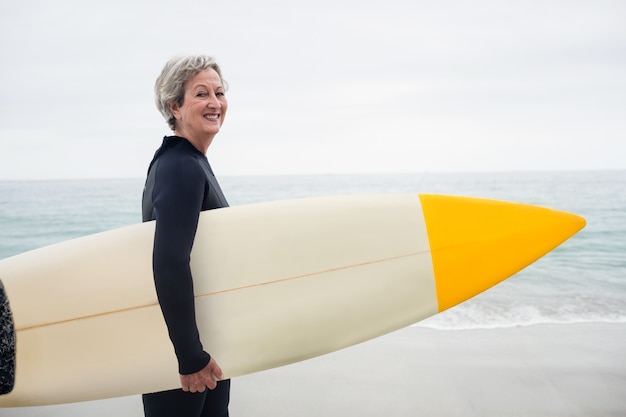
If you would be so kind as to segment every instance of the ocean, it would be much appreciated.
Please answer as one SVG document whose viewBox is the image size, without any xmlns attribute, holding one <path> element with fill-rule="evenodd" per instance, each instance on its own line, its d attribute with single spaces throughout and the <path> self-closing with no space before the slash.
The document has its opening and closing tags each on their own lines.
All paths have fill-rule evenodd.
<svg viewBox="0 0 626 417">
<path fill-rule="evenodd" d="M 578 323 L 626 323 L 626 171 L 574 171 L 568 172 L 447 173 L 382 174 L 287 176 L 225 176 L 218 179 L 231 206 L 265 201 L 325 195 L 376 193 L 436 193 L 491 198 L 540 205 L 583 215 L 587 220 L 586 228 L 544 257 L 506 281 L 462 304 L 415 325 L 440 329 L 464 329 L 524 326 L 543 323 L 561 324 Z M 110 179 L 106 180 L 0 181 L 0 259 L 50 244 L 140 222 L 141 217 L 140 203 L 144 179 Z"/>
</svg>

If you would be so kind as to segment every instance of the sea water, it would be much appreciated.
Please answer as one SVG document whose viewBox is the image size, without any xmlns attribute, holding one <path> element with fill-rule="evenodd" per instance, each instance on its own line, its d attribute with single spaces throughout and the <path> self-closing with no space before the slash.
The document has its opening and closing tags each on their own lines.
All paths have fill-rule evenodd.
<svg viewBox="0 0 626 417">
<path fill-rule="evenodd" d="M 446 173 L 385 174 L 287 176 L 227 176 L 218 178 L 229 203 L 234 205 L 301 197 L 346 194 L 381 193 L 434 193 L 491 198 L 539 205 L 580 214 L 588 220 L 586 228 L 544 257 L 506 281 L 460 305 L 416 325 L 444 329 L 511 327 L 543 323 L 626 322 L 626 170 L 574 172 Z M 143 179 L 115 179 L 109 180 L 36 181 L 0 181 L 0 259 L 53 243 L 140 222 Z"/>
</svg>

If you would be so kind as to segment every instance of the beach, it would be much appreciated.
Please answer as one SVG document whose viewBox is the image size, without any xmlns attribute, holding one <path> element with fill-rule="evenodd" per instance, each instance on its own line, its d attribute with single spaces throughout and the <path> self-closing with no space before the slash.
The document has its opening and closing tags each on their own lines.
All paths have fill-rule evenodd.
<svg viewBox="0 0 626 417">
<path fill-rule="evenodd" d="M 233 379 L 230 415 L 234 417 L 329 416 L 499 416 L 555 417 L 560 416 L 626 416 L 626 323 L 545 324 L 495 329 L 440 330 L 413 326 L 349 348 L 314 359 Z M 65 405 L 8 409 L 0 409 L 1 417 L 98 417 L 102 416 L 135 417 L 143 415 L 140 396 Z"/>
<path fill-rule="evenodd" d="M 626 193 L 626 171 L 587 172 L 381 175 L 244 177 L 223 178 L 223 186 L 232 205 L 320 195 L 407 192 L 421 192 L 476 196 L 523 202 L 556 208 L 583 215 L 589 224 L 576 236 L 512 278 L 462 304 L 415 325 L 344 350 L 296 364 L 233 379 L 230 412 L 233 417 L 383 416 L 580 417 L 626 416 Z M 46 245 L 138 222 L 143 179 L 129 180 L 0 182 L 0 259 Z M 30 408 L 0 409 L 0 417 L 141 417 L 143 413 L 140 395 L 82 403 Z"/>
</svg>

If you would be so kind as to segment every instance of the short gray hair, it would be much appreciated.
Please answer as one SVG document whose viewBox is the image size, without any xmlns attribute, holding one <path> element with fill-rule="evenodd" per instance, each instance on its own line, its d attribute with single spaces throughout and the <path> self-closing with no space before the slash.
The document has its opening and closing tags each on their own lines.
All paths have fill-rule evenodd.
<svg viewBox="0 0 626 417">
<path fill-rule="evenodd" d="M 206 55 L 192 55 L 188 56 L 178 56 L 171 59 L 167 62 L 155 83 L 155 102 L 158 109 L 165 119 L 172 130 L 176 129 L 176 120 L 168 105 L 173 104 L 180 106 L 183 104 L 185 89 L 185 83 L 195 76 L 199 72 L 209 69 L 214 69 L 219 76 L 225 89 L 228 87 L 222 76 L 221 69 L 214 58 Z"/>
</svg>

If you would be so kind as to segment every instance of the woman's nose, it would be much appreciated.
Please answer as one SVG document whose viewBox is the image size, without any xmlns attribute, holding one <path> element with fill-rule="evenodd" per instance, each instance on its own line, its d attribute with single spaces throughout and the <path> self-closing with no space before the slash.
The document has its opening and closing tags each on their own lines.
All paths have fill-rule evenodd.
<svg viewBox="0 0 626 417">
<path fill-rule="evenodd" d="M 208 104 L 209 107 L 211 108 L 215 108 L 219 109 L 221 106 L 221 104 L 219 100 L 215 94 L 212 94 L 209 99 Z"/>
</svg>

